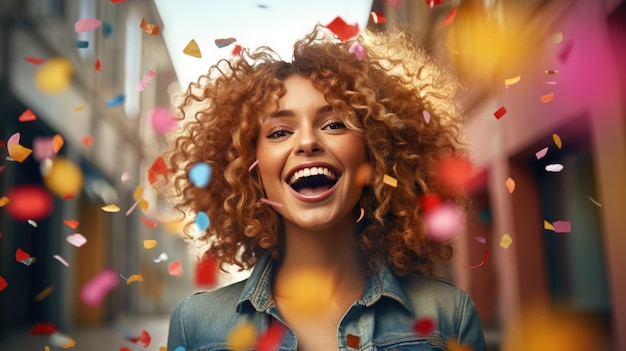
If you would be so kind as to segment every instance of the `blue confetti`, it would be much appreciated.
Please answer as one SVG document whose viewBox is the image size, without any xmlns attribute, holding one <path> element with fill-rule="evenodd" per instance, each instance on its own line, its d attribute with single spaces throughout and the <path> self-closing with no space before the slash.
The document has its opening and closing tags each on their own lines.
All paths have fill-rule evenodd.
<svg viewBox="0 0 626 351">
<path fill-rule="evenodd" d="M 203 212 L 199 212 L 198 214 L 197 212 L 195 223 L 198 228 L 199 231 L 201 232 L 205 231 L 208 227 L 210 222 L 208 216 Z"/>
<path fill-rule="evenodd" d="M 179 346 L 175 348 L 174 351 L 186 351 L 185 347 L 181 346 Z"/>
<path fill-rule="evenodd" d="M 81 49 L 88 48 L 89 46 L 89 41 L 79 40 L 77 40 L 76 45 L 77 48 Z"/>
<path fill-rule="evenodd" d="M 211 175 L 211 167 L 207 163 L 201 162 L 192 166 L 189 171 L 189 179 L 195 186 L 200 188 L 204 187 L 209 183 Z"/>
<path fill-rule="evenodd" d="M 111 99 L 110 98 L 107 102 L 106 100 L 106 106 L 109 107 L 113 107 L 121 105 L 124 101 L 125 99 L 125 95 L 122 93 L 120 93 L 120 94 Z"/>
<path fill-rule="evenodd" d="M 104 38 L 108 37 L 112 32 L 113 31 L 113 27 L 111 23 L 110 22 L 105 20 L 105 21 L 102 22 L 102 33 Z"/>
</svg>

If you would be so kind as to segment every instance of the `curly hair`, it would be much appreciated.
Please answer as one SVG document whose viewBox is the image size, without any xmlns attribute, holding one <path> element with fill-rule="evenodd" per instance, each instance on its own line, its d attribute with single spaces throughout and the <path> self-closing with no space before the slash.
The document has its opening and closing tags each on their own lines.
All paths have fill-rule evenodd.
<svg viewBox="0 0 626 351">
<path fill-rule="evenodd" d="M 154 185 L 183 216 L 205 211 L 210 219 L 210 226 L 202 233 L 193 236 L 192 221 L 185 226 L 184 237 L 194 243 L 203 254 L 215 257 L 223 270 L 227 263 L 245 269 L 252 268 L 263 253 L 268 252 L 276 259 L 281 258 L 282 225 L 280 217 L 271 207 L 261 202 L 264 195 L 258 173 L 248 170 L 255 160 L 255 150 L 260 131 L 260 114 L 278 101 L 285 92 L 283 81 L 291 75 L 297 74 L 310 79 L 315 87 L 321 91 L 334 110 L 341 111 L 347 127 L 359 132 L 365 141 L 366 154 L 373 167 L 372 181 L 363 191 L 359 204 L 366 216 L 356 225 L 356 248 L 371 270 L 382 262 L 388 264 L 397 275 L 432 274 L 435 264 L 450 259 L 452 252 L 450 244 L 430 239 L 424 230 L 424 212 L 418 199 L 425 194 L 434 193 L 444 200 L 464 205 L 466 200 L 463 194 L 442 184 L 436 176 L 437 161 L 446 155 L 465 155 L 461 140 L 461 116 L 456 95 L 459 86 L 453 77 L 435 63 L 407 32 L 397 29 L 388 29 L 384 32 L 363 31 L 356 40 L 367 52 L 361 60 L 349 51 L 355 41 L 341 42 L 323 27 L 317 26 L 311 33 L 295 44 L 292 62 L 285 62 L 269 48 L 263 47 L 217 63 L 181 96 L 177 108 L 178 118 L 182 121 L 181 128 L 170 136 L 170 147 L 163 154 L 170 171 Z M 206 162 L 213 170 L 208 187 L 195 187 L 188 178 L 188 170 L 198 162 Z M 391 187 L 383 182 L 384 174 L 397 178 L 397 187 Z M 425 121 L 424 110 L 430 114 L 430 122 Z"/>
</svg>

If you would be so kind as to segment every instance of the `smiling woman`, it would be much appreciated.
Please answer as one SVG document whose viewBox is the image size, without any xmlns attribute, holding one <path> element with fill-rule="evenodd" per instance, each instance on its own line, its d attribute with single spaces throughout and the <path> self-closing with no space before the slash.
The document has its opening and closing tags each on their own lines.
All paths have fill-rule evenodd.
<svg viewBox="0 0 626 351">
<path fill-rule="evenodd" d="M 347 42 L 339 40 L 321 26 L 295 44 L 292 62 L 284 62 L 267 47 L 217 64 L 188 89 L 179 102 L 178 109 L 183 128 L 172 134 L 171 148 L 163 154 L 171 171 L 155 185 L 184 213 L 206 213 L 211 225 L 198 237 L 188 237 L 197 246 L 205 245 L 204 255 L 216 258 L 222 267 L 229 263 L 244 268 L 254 268 L 249 279 L 212 292 L 197 294 L 181 301 L 171 316 L 168 348 L 182 346 L 188 350 L 264 349 L 309 350 L 355 349 L 368 350 L 443 350 L 457 345 L 470 346 L 476 351 L 485 350 L 483 333 L 471 298 L 450 284 L 432 277 L 435 265 L 450 258 L 451 247 L 426 231 L 424 215 L 428 209 L 419 204 L 424 197 L 464 208 L 465 198 L 458 188 L 444 185 L 436 173 L 440 159 L 465 154 L 459 143 L 461 120 L 454 101 L 457 83 L 441 70 L 403 33 L 392 29 L 384 33 L 363 32 Z M 213 171 L 207 187 L 196 187 L 188 178 L 189 169 L 204 161 Z M 366 56 L 351 54 L 352 45 L 362 45 Z M 423 119 L 427 110 L 431 120 Z"/>
</svg>

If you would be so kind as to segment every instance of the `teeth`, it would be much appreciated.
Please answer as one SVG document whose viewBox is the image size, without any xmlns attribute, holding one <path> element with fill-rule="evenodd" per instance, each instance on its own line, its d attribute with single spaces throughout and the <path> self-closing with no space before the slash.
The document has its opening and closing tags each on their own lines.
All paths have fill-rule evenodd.
<svg viewBox="0 0 626 351">
<path fill-rule="evenodd" d="M 314 167 L 310 168 L 305 168 L 294 173 L 290 179 L 290 184 L 295 183 L 298 179 L 311 176 L 318 175 L 322 174 L 331 179 L 335 179 L 336 177 L 333 171 L 327 168 L 323 167 Z"/>
</svg>

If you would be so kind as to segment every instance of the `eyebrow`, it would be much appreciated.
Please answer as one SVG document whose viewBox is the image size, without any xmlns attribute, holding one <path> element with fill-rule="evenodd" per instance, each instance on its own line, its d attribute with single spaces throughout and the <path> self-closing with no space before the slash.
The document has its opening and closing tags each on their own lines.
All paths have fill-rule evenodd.
<svg viewBox="0 0 626 351">
<path fill-rule="evenodd" d="M 293 110 L 280 110 L 266 116 L 262 118 L 262 123 L 263 123 L 269 120 L 269 119 L 281 117 L 291 117 L 295 116 L 295 114 Z M 322 106 L 316 110 L 315 115 L 319 115 L 334 111 L 331 105 L 327 104 L 327 105 Z"/>
</svg>

